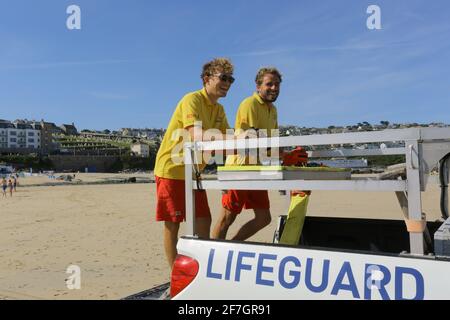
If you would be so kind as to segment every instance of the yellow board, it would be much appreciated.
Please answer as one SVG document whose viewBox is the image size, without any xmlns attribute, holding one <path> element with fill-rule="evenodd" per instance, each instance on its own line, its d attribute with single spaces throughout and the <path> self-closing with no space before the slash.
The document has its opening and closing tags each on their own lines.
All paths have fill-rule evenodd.
<svg viewBox="0 0 450 320">
<path fill-rule="evenodd" d="M 306 214 L 307 210 L 307 206 L 309 201 L 309 195 L 293 195 L 291 199 L 290 205 L 286 222 L 279 243 L 283 244 L 292 245 L 298 245 L 299 241 L 303 227 Z"/>
<path fill-rule="evenodd" d="M 284 171 L 282 170 L 289 171 L 295 171 L 316 172 L 343 172 L 350 171 L 350 169 L 344 168 L 317 167 L 308 167 L 286 166 L 271 166 L 251 165 L 246 166 L 220 166 L 216 169 L 223 172 L 228 171 Z"/>
</svg>

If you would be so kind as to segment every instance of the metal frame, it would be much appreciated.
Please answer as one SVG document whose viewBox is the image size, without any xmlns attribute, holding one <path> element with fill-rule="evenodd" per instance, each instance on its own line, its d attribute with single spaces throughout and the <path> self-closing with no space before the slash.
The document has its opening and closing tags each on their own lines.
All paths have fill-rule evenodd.
<svg viewBox="0 0 450 320">
<path fill-rule="evenodd" d="M 202 189 L 215 189 L 286 190 L 300 189 L 307 190 L 339 190 L 362 191 L 387 191 L 402 192 L 407 194 L 407 204 L 408 220 L 422 220 L 421 188 L 422 179 L 421 172 L 422 158 L 420 144 L 428 142 L 450 141 L 450 128 L 411 128 L 367 132 L 281 137 L 254 139 L 249 139 L 186 143 L 184 149 L 186 196 L 186 209 L 187 235 L 195 236 L 194 202 L 193 191 L 198 188 L 193 182 L 193 153 L 202 150 L 232 150 L 276 147 L 353 144 L 390 142 L 394 141 L 404 143 L 405 148 L 393 148 L 360 150 L 348 149 L 312 151 L 309 156 L 316 157 L 382 155 L 404 154 L 406 158 L 406 180 L 393 180 L 353 179 L 345 181 L 339 180 L 334 181 L 312 180 L 268 180 L 236 181 L 202 180 Z M 410 232 L 410 254 L 424 255 L 424 241 L 422 232 Z"/>
</svg>

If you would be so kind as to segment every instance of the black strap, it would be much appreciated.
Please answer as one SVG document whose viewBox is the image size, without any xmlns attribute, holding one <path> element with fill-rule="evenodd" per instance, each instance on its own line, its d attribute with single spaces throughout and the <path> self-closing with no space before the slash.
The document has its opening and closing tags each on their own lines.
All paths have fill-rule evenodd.
<svg viewBox="0 0 450 320">
<path fill-rule="evenodd" d="M 201 175 L 199 171 L 195 170 L 195 176 L 197 188 L 197 190 L 205 191 L 204 190 L 201 183 Z"/>
</svg>

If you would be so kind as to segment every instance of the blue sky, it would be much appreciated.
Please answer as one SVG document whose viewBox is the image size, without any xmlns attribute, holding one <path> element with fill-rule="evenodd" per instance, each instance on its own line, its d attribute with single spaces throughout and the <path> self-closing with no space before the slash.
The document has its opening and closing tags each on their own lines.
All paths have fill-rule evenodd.
<svg viewBox="0 0 450 320">
<path fill-rule="evenodd" d="M 254 91 L 254 75 L 261 66 L 276 66 L 284 75 L 280 96 L 277 102 L 280 123 L 307 126 L 346 125 L 364 121 L 377 123 L 381 120 L 402 123 L 450 122 L 450 3 L 446 0 L 395 0 L 383 1 L 346 0 L 296 1 L 234 0 L 223 1 L 191 0 L 39 0 L 0 0 L 0 119 L 45 119 L 59 124 L 74 122 L 78 129 L 116 129 L 124 127 L 166 127 L 176 104 L 184 94 L 201 88 L 200 74 L 203 63 L 215 57 L 229 57 L 234 63 L 236 80 L 227 97 L 219 101 L 224 105 L 230 124 L 234 123 L 235 113 L 241 100 Z M 66 7 L 76 3 L 81 9 L 81 30 L 67 30 L 66 25 Z M 367 8 L 371 3 L 381 7 L 381 30 L 370 30 L 366 28 Z"/>
</svg>

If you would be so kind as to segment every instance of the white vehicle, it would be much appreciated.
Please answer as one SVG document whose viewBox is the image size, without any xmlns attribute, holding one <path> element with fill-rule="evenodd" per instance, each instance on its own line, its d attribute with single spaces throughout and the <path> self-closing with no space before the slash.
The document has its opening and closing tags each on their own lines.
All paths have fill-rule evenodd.
<svg viewBox="0 0 450 320">
<path fill-rule="evenodd" d="M 254 300 L 269 299 L 297 299 L 450 299 L 450 277 L 444 276 L 450 268 L 450 224 L 447 207 L 447 190 L 450 150 L 450 128 L 415 128 L 397 130 L 245 140 L 237 141 L 220 141 L 189 144 L 185 145 L 186 184 L 187 234 L 179 239 L 177 248 L 179 254 L 173 267 L 170 289 L 172 299 L 250 299 Z M 299 244 L 292 246 L 277 244 L 207 240 L 200 239 L 194 234 L 193 191 L 197 188 L 209 189 L 312 190 L 390 191 L 396 192 L 405 220 L 379 220 L 368 219 L 307 217 Z M 195 167 L 191 162 L 194 150 L 206 150 L 279 147 L 297 146 L 350 144 L 390 141 L 404 142 L 404 147 L 362 150 L 354 149 L 324 150 L 310 152 L 310 158 L 341 156 L 404 155 L 406 162 L 406 179 L 381 180 L 366 178 L 352 178 L 348 180 L 272 180 L 268 179 L 231 181 L 207 180 L 197 183 L 190 177 Z M 421 193 L 433 179 L 430 173 L 435 169 L 439 169 L 442 190 L 441 199 L 442 221 L 428 222 L 422 213 Z M 276 236 L 283 232 L 282 218 Z M 145 292 L 132 297 L 145 297 Z"/>
<path fill-rule="evenodd" d="M 13 167 L 11 166 L 4 165 L 0 165 L 0 177 L 5 177 L 11 175 L 14 171 Z"/>
</svg>

